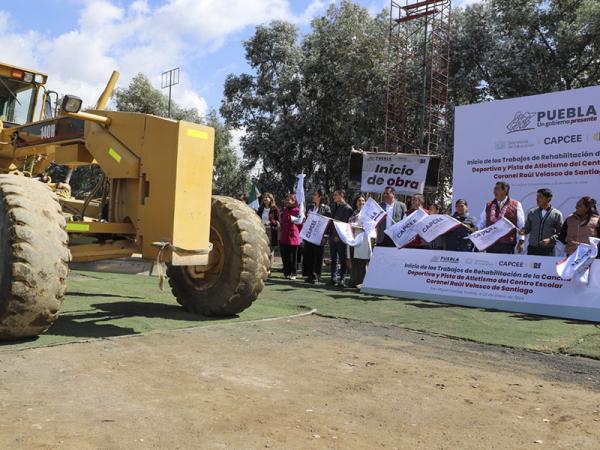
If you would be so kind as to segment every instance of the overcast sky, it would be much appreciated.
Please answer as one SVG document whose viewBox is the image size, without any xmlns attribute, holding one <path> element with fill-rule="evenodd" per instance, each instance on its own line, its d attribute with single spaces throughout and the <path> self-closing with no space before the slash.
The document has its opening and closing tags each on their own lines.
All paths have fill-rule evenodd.
<svg viewBox="0 0 600 450">
<path fill-rule="evenodd" d="M 219 109 L 224 79 L 230 73 L 248 71 L 241 42 L 251 36 L 256 25 L 282 19 L 296 23 L 304 33 L 308 30 L 311 19 L 324 13 L 331 0 L 322 0 L 33 0 L 17 2 L 0 2 L 0 40 L 3 44 L 0 61 L 40 70 L 49 74 L 49 89 L 81 96 L 85 105 L 92 105 L 102 90 L 112 70 L 117 68 L 121 73 L 120 86 L 124 87 L 137 72 L 144 72 L 158 88 L 161 72 L 174 67 L 181 67 L 181 84 L 174 88 L 174 98 L 185 107 L 197 107 L 202 114 L 210 107 Z M 358 0 L 374 14 L 389 6 L 389 0 Z M 455 3 L 473 3 L 478 0 L 463 0 Z"/>
</svg>

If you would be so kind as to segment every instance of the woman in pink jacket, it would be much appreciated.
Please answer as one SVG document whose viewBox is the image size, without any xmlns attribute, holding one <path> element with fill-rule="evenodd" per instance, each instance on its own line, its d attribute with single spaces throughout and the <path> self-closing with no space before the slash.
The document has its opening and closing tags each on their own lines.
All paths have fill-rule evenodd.
<svg viewBox="0 0 600 450">
<path fill-rule="evenodd" d="M 285 206 L 281 215 L 281 222 L 279 246 L 283 264 L 283 269 L 285 278 L 295 280 L 296 278 L 297 255 L 300 244 L 299 230 L 298 225 L 301 219 L 296 196 L 293 194 L 288 194 L 285 202 Z"/>
</svg>

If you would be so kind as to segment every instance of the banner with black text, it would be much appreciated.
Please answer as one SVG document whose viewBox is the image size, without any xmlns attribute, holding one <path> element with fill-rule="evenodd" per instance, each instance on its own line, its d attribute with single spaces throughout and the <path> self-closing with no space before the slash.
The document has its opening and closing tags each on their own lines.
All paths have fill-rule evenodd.
<svg viewBox="0 0 600 450">
<path fill-rule="evenodd" d="M 393 187 L 396 193 L 409 195 L 416 194 L 422 194 L 424 189 L 429 163 L 429 157 L 418 155 L 397 154 L 383 153 L 365 153 L 363 158 L 361 184 L 361 192 L 382 193 L 386 187 Z"/>
</svg>

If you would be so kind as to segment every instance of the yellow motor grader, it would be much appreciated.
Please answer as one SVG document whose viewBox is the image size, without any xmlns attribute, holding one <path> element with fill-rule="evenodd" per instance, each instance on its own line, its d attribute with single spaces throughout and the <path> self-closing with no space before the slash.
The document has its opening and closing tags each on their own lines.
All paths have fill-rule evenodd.
<svg viewBox="0 0 600 450">
<path fill-rule="evenodd" d="M 67 94 L 59 106 L 45 87 L 47 76 L 39 72 L 0 63 L 0 339 L 13 339 L 34 336 L 47 330 L 57 317 L 65 292 L 69 261 L 88 261 L 137 255 L 166 264 L 170 286 L 178 302 L 190 311 L 209 316 L 227 316 L 236 314 L 250 306 L 262 289 L 268 272 L 269 254 L 267 237 L 255 212 L 240 201 L 212 194 L 214 129 L 202 125 L 142 114 L 105 110 L 119 75 L 115 71 L 93 110 L 81 112 L 82 100 Z M 99 165 L 103 176 L 85 199 L 71 198 L 69 180 L 73 169 L 86 165 Z M 65 181 L 55 183 L 47 173 L 52 162 L 70 168 Z"/>
</svg>

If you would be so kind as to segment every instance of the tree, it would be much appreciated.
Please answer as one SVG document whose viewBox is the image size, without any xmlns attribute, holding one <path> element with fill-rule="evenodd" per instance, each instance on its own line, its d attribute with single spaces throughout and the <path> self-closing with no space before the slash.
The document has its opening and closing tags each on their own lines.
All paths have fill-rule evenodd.
<svg viewBox="0 0 600 450">
<path fill-rule="evenodd" d="M 225 83 L 221 114 L 229 126 L 247 129 L 242 145 L 248 168 L 263 164 L 258 186 L 282 193 L 292 187 L 296 173 L 305 170 L 307 187 L 318 185 L 330 190 L 346 183 L 349 152 L 352 147 L 368 150 L 381 146 L 384 132 L 385 101 L 388 61 L 386 36 L 389 17 L 385 12 L 373 18 L 367 10 L 347 0 L 331 4 L 324 16 L 313 20 L 310 31 L 300 38 L 296 26 L 283 22 L 257 27 L 254 36 L 244 43 L 246 58 L 253 72 L 229 76 Z M 596 0 L 486 0 L 453 12 L 452 61 L 450 72 L 450 122 L 452 126 L 455 105 L 528 95 L 600 84 L 600 3 Z M 442 160 L 440 197 L 447 198 L 452 182 L 452 127 L 447 145 L 439 150 Z M 422 75 L 421 62 L 414 64 L 414 80 Z"/>
<path fill-rule="evenodd" d="M 273 190 L 282 195 L 293 186 L 296 174 L 305 171 L 307 187 L 321 186 L 330 191 L 336 187 L 345 187 L 348 177 L 348 164 L 351 148 L 369 148 L 382 144 L 385 94 L 386 35 L 387 23 L 384 15 L 373 18 L 366 9 L 345 0 L 339 4 L 330 6 L 326 15 L 313 21 L 311 31 L 300 43 L 297 28 L 289 23 L 277 22 L 257 27 L 254 36 L 244 43 L 248 63 L 255 73 L 251 74 L 229 75 L 226 79 L 221 113 L 227 124 L 237 128 L 245 127 L 246 131 L 242 146 L 248 166 L 263 164 L 259 179 L 260 190 Z"/>
<path fill-rule="evenodd" d="M 488 0 L 482 3 L 470 6 L 456 14 L 453 43 L 452 90 L 453 100 L 458 104 L 544 93 L 600 84 L 600 2 L 593 0 Z"/>
<path fill-rule="evenodd" d="M 346 187 L 350 152 L 352 148 L 369 150 L 382 146 L 385 114 L 385 99 L 387 75 L 387 17 L 384 13 L 373 18 L 365 8 L 347 1 L 336 4 L 332 4 L 324 17 L 315 19 L 312 23 L 312 30 L 303 43 L 304 58 L 302 68 L 304 84 L 302 111 L 308 133 L 307 145 L 312 151 L 312 158 L 318 165 L 315 169 L 314 182 L 331 190 L 338 187 Z"/>
<path fill-rule="evenodd" d="M 236 198 L 242 193 L 248 192 L 250 183 L 249 177 L 247 171 L 242 170 L 240 158 L 236 154 L 232 146 L 232 136 L 229 128 L 220 121 L 215 110 L 211 110 L 207 116 L 205 124 L 215 129 L 215 145 L 213 179 L 213 191 L 215 194 L 232 196 Z"/>
<path fill-rule="evenodd" d="M 453 12 L 452 63 L 450 73 L 451 124 L 453 125 L 453 110 L 454 106 L 590 86 L 600 84 L 600 3 L 596 0 L 487 0 Z M 442 160 L 442 176 L 451 187 L 453 150 L 451 141 Z"/>
<path fill-rule="evenodd" d="M 168 117 L 168 97 L 159 90 L 153 87 L 148 78 L 143 74 L 139 72 L 132 80 L 127 88 L 119 88 L 115 90 L 114 95 L 117 110 L 121 111 L 136 112 L 164 117 Z M 183 108 L 172 100 L 171 103 L 171 117 L 175 120 L 183 120 L 195 123 L 201 123 L 202 119 L 196 108 Z"/>
<path fill-rule="evenodd" d="M 244 43 L 247 61 L 257 74 L 229 75 L 225 81 L 223 101 L 221 111 L 227 125 L 236 128 L 245 128 L 246 133 L 241 142 L 248 169 L 261 163 L 263 169 L 258 181 L 261 191 L 271 190 L 280 196 L 290 189 L 297 173 L 308 165 L 302 144 L 303 128 L 299 105 L 301 89 L 300 65 L 302 56 L 300 48 L 297 44 L 298 30 L 294 25 L 285 22 L 277 21 L 268 26 L 258 26 L 253 37 Z"/>
</svg>

